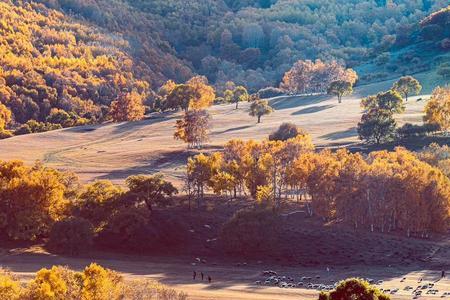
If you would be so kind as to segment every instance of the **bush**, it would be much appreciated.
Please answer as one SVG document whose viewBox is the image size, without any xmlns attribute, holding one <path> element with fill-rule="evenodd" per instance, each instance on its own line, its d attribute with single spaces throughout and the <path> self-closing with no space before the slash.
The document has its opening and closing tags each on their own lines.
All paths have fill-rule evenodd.
<svg viewBox="0 0 450 300">
<path fill-rule="evenodd" d="M 407 123 L 400 127 L 397 131 L 398 135 L 403 138 L 407 137 L 416 136 L 424 136 L 430 134 L 435 133 L 440 130 L 440 128 L 438 124 L 431 124 L 427 123 L 422 125 L 415 125 L 408 123 Z"/>
<path fill-rule="evenodd" d="M 5 139 L 9 138 L 13 136 L 13 133 L 11 131 L 3 129 L 4 130 L 0 130 L 0 139 Z"/>
<path fill-rule="evenodd" d="M 279 216 L 270 209 L 258 208 L 257 209 L 241 210 L 235 213 L 233 217 L 224 224 L 219 235 L 220 241 L 225 251 L 233 255 L 256 256 L 270 252 L 273 252 L 280 237 L 280 224 L 281 220 Z"/>
<path fill-rule="evenodd" d="M 0 300 L 56 300 L 60 299 L 69 300 L 108 300 L 131 299 L 149 299 L 172 300 L 187 300 L 187 295 L 182 292 L 178 292 L 158 283 L 148 280 L 138 280 L 126 281 L 119 275 L 115 272 L 94 263 L 92 263 L 81 272 L 76 272 L 64 267 L 58 266 L 54 266 L 50 269 L 44 268 L 37 272 L 36 277 L 29 283 L 24 291 L 21 291 L 19 282 L 6 272 L 0 272 Z"/>
<path fill-rule="evenodd" d="M 341 282 L 339 284 L 334 291 L 329 292 L 321 292 L 318 299 L 321 300 L 329 300 L 352 299 L 360 299 L 383 300 L 389 300 L 390 298 L 388 295 L 384 294 L 378 289 L 373 287 L 366 281 L 361 279 L 356 278 L 352 278 Z"/>
<path fill-rule="evenodd" d="M 257 93 L 260 99 L 271 98 L 279 96 L 284 95 L 284 94 L 283 90 L 278 88 L 272 87 L 268 87 L 266 88 L 260 89 Z"/>
<path fill-rule="evenodd" d="M 33 133 L 37 133 L 55 130 L 64 128 L 59 124 L 55 124 L 46 122 L 40 122 L 33 120 L 29 120 L 24 124 L 19 127 L 15 132 L 15 135 L 20 135 Z"/>
<path fill-rule="evenodd" d="M 28 300 L 61 299 L 68 299 L 80 293 L 81 289 L 77 287 L 79 280 L 77 280 L 76 273 L 64 267 L 54 266 L 50 269 L 46 269 L 44 268 L 38 271 L 34 279 L 28 285 L 23 298 Z"/>
<path fill-rule="evenodd" d="M 72 255 L 76 255 L 89 250 L 92 245 L 94 234 L 92 224 L 86 219 L 72 217 L 58 222 L 53 225 L 48 243 L 48 248 L 54 252 Z"/>
<path fill-rule="evenodd" d="M 12 275 L 12 274 L 5 270 L 0 269 L 0 300 L 19 300 L 21 295 L 21 286 L 19 280 Z"/>
<path fill-rule="evenodd" d="M 295 124 L 291 123 L 282 123 L 276 131 L 271 134 L 270 133 L 269 140 L 272 141 L 285 141 L 289 139 L 297 137 L 301 132 L 301 131 Z"/>
</svg>

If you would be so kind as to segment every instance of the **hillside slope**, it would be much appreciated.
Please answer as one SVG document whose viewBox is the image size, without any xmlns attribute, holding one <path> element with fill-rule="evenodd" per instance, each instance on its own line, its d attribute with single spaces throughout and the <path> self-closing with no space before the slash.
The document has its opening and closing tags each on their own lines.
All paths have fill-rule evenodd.
<svg viewBox="0 0 450 300">
<path fill-rule="evenodd" d="M 183 173 L 183 168 L 190 153 L 186 149 L 186 145 L 173 139 L 175 120 L 179 114 L 151 114 L 147 120 L 136 122 L 79 127 L 37 134 L 15 137 L 0 141 L 0 159 L 21 159 L 31 164 L 36 160 L 41 160 L 49 166 L 74 171 L 85 181 L 101 178 L 107 178 L 121 183 L 130 174 L 161 172 L 180 184 Z M 236 111 L 233 105 L 220 105 L 210 108 L 213 126 L 208 147 L 218 148 L 232 138 L 249 139 L 264 139 L 283 122 L 293 122 L 311 134 L 315 143 L 320 145 L 349 144 L 357 141 L 356 126 L 360 119 L 361 110 L 359 105 L 361 97 L 391 88 L 393 81 L 387 81 L 358 88 L 353 96 L 345 99 L 342 104 L 338 104 L 336 99 L 326 96 L 296 97 L 284 97 L 272 99 L 271 103 L 276 110 L 273 114 L 263 118 L 261 124 L 256 124 L 256 119 L 248 115 L 249 104 L 245 103 Z M 399 117 L 400 122 L 421 122 L 424 102 L 414 98 L 407 103 L 407 112 Z"/>
</svg>

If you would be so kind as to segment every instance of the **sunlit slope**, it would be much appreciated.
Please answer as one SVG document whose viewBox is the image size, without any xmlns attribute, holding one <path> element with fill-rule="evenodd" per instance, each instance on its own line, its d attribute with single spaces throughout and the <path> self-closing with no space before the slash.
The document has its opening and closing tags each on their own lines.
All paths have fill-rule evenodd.
<svg viewBox="0 0 450 300">
<path fill-rule="evenodd" d="M 183 167 L 189 154 L 186 150 L 186 145 L 173 139 L 175 119 L 181 115 L 167 113 L 165 114 L 153 114 L 148 119 L 137 122 L 80 127 L 16 137 L 0 141 L 0 159 L 20 159 L 30 163 L 40 159 L 49 166 L 74 171 L 85 181 L 105 178 L 120 182 L 131 174 L 162 172 L 175 181 L 180 180 L 183 173 Z M 291 96 L 272 99 L 271 104 L 276 110 L 272 115 L 262 117 L 262 124 L 256 124 L 256 119 L 248 115 L 249 103 L 242 103 L 237 111 L 233 105 L 218 105 L 210 109 L 213 127 L 208 146 L 219 147 L 232 138 L 249 139 L 264 139 L 283 122 L 293 122 L 311 134 L 316 144 L 321 145 L 350 144 L 358 141 L 356 127 L 361 115 L 360 102 L 361 97 L 388 89 L 392 84 L 392 80 L 358 88 L 353 96 L 345 98 L 342 104 L 338 104 L 337 99 L 327 96 L 309 96 L 305 97 Z M 426 96 L 411 98 L 407 105 L 406 113 L 398 117 L 400 123 L 406 122 L 421 123 Z"/>
</svg>

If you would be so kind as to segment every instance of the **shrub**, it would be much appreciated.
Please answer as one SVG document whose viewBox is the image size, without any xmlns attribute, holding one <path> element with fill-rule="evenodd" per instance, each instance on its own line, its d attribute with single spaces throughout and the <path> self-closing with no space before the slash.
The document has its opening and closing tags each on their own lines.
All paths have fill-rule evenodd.
<svg viewBox="0 0 450 300">
<path fill-rule="evenodd" d="M 20 283 L 8 273 L 0 270 L 0 300 L 81 300 L 109 300 L 134 299 L 187 300 L 187 295 L 182 292 L 178 292 L 156 282 L 148 280 L 140 280 L 126 281 L 114 271 L 104 268 L 98 264 L 92 263 L 81 272 L 76 272 L 64 267 L 58 266 L 54 266 L 50 269 L 40 269 L 33 280 L 28 284 L 26 289 L 21 289 Z"/>
<path fill-rule="evenodd" d="M 269 209 L 257 208 L 258 209 L 242 210 L 235 213 L 233 217 L 224 224 L 220 232 L 219 237 L 224 250 L 229 253 L 235 255 L 242 255 L 246 256 L 263 254 L 273 250 L 279 238 L 280 230 L 280 222 L 281 220 L 278 215 Z"/>
<path fill-rule="evenodd" d="M 380 290 L 369 285 L 369 283 L 364 280 L 359 279 L 355 278 L 351 278 L 346 280 L 339 283 L 335 290 L 328 293 L 326 292 L 321 292 L 318 299 L 321 300 L 329 300 L 352 299 L 360 299 L 383 300 L 388 300 L 391 298 L 387 295 L 380 292 Z"/>
<path fill-rule="evenodd" d="M 269 140 L 272 141 L 285 141 L 289 139 L 297 137 L 301 132 L 301 131 L 295 124 L 291 123 L 282 123 L 276 131 L 271 134 L 270 133 Z"/>
<path fill-rule="evenodd" d="M 267 88 L 260 89 L 258 92 L 258 94 L 259 98 L 263 99 L 267 98 L 271 98 L 279 96 L 284 95 L 284 93 L 282 89 L 273 87 L 265 87 Z"/>
<path fill-rule="evenodd" d="M 19 300 L 21 295 L 21 287 L 20 283 L 17 278 L 15 278 L 12 274 L 5 270 L 0 269 L 0 300 Z"/>
<path fill-rule="evenodd" d="M 440 130 L 440 128 L 438 124 L 432 124 L 428 123 L 421 125 L 415 125 L 408 123 L 407 123 L 400 127 L 397 131 L 398 135 L 401 137 L 422 136 L 434 133 Z"/>
<path fill-rule="evenodd" d="M 74 278 L 75 274 L 68 270 L 62 267 L 54 266 L 50 269 L 46 269 L 44 268 L 38 271 L 35 278 L 29 283 L 25 295 L 26 293 L 25 299 L 34 300 L 61 299 L 67 299 L 71 290 L 68 285 L 77 281 L 69 279 L 69 277 Z"/>
<path fill-rule="evenodd" d="M 122 277 L 110 270 L 104 268 L 94 263 L 85 268 L 82 275 L 83 284 L 82 289 L 82 300 L 101 300 L 120 299 L 119 294 L 119 285 L 122 281 Z"/>
<path fill-rule="evenodd" d="M 4 130 L 0 130 L 0 139 L 5 139 L 9 138 L 13 136 L 13 133 L 11 131 L 3 129 Z"/>
<path fill-rule="evenodd" d="M 73 255 L 77 255 L 88 250 L 92 245 L 94 233 L 92 224 L 87 220 L 80 218 L 71 217 L 54 224 L 51 230 L 48 245 L 49 249 L 55 252 L 60 253 Z"/>
<path fill-rule="evenodd" d="M 45 122 L 40 122 L 33 120 L 29 120 L 24 124 L 19 127 L 15 132 L 16 135 L 20 135 L 32 133 L 37 133 L 55 130 L 61 129 L 63 128 L 60 124 L 56 124 Z"/>
</svg>

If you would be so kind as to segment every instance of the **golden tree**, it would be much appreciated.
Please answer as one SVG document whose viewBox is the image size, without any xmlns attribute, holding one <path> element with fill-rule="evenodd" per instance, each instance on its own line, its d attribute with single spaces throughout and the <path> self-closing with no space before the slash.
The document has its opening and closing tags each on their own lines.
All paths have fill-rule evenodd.
<svg viewBox="0 0 450 300">
<path fill-rule="evenodd" d="M 5 130 L 5 128 L 11 121 L 11 112 L 4 104 L 0 103 L 0 129 L 1 131 Z"/>
<path fill-rule="evenodd" d="M 51 227 L 54 223 L 62 218 L 65 214 L 69 203 L 65 198 L 66 187 L 63 181 L 63 176 L 54 170 L 46 168 L 38 164 L 31 168 L 26 166 L 21 161 L 13 161 L 9 162 L 0 162 L 0 186 L 0 227 L 11 239 L 28 240 L 33 240 L 42 235 L 47 235 Z"/>
<path fill-rule="evenodd" d="M 183 84 L 176 85 L 168 95 L 167 97 L 166 108 L 171 109 L 175 109 L 182 108 L 186 112 L 190 110 L 201 110 L 211 106 L 215 98 L 215 93 L 214 88 L 209 85 L 207 79 L 202 76 L 198 76 L 191 78 L 187 83 Z"/>
<path fill-rule="evenodd" d="M 434 123 L 439 125 L 443 131 L 449 131 L 450 127 L 450 87 L 437 87 L 433 92 L 431 98 L 427 103 L 425 109 L 425 121 L 429 123 Z"/>
<path fill-rule="evenodd" d="M 325 63 L 319 59 L 314 62 L 310 60 L 305 61 L 301 60 L 297 61 L 289 71 L 285 73 L 281 84 L 281 88 L 292 93 L 300 93 L 325 92 L 332 82 L 337 81 L 342 81 L 350 83 L 352 87 L 357 81 L 358 77 L 355 71 L 351 69 L 346 69 L 335 61 Z"/>
<path fill-rule="evenodd" d="M 176 125 L 176 130 L 174 134 L 174 138 L 181 140 L 187 143 L 189 148 L 195 148 L 193 147 L 201 148 L 204 142 L 208 141 L 208 137 L 210 126 L 210 120 L 211 118 L 208 112 L 204 110 L 193 110 L 185 113 L 183 119 L 177 120 Z"/>
<path fill-rule="evenodd" d="M 119 95 L 118 99 L 112 102 L 110 108 L 110 114 L 114 122 L 135 121 L 143 119 L 145 112 L 145 108 L 142 102 L 143 98 L 139 93 L 132 91 L 134 92 L 128 93 L 123 93 Z"/>
</svg>

